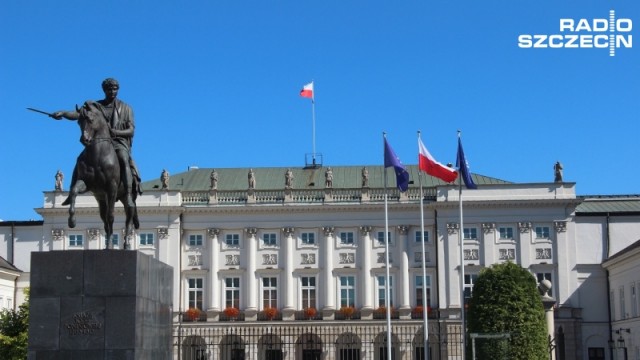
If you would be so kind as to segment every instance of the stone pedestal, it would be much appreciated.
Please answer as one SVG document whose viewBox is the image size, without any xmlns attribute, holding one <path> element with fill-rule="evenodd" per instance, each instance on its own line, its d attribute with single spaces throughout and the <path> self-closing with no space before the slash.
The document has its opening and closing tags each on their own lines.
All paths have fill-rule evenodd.
<svg viewBox="0 0 640 360">
<path fill-rule="evenodd" d="M 171 320 L 173 271 L 170 266 L 136 251 L 110 250 L 88 250 L 84 251 L 65 251 L 33 252 L 31 261 L 30 314 L 28 351 L 28 360 L 81 359 L 85 360 L 130 359 L 171 359 L 172 349 L 172 325 Z"/>
</svg>

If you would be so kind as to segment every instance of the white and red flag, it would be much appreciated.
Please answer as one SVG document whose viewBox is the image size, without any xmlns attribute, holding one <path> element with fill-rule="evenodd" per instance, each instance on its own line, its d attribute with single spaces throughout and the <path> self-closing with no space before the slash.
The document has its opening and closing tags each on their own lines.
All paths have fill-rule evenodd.
<svg viewBox="0 0 640 360">
<path fill-rule="evenodd" d="M 435 160 L 428 151 L 420 139 L 418 139 L 419 153 L 419 169 L 430 175 L 438 178 L 446 182 L 450 183 L 455 181 L 459 173 L 453 168 L 444 165 Z"/>
<path fill-rule="evenodd" d="M 313 81 L 303 86 L 303 88 L 300 92 L 300 96 L 308 98 L 314 99 L 314 90 Z"/>
</svg>

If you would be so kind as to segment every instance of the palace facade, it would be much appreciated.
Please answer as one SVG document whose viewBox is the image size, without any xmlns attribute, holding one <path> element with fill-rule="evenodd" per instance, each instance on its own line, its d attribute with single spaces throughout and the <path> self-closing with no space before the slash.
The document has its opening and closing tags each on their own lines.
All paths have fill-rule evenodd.
<svg viewBox="0 0 640 360">
<path fill-rule="evenodd" d="M 302 168 L 265 168 L 195 169 L 142 184 L 144 192 L 137 201 L 141 227 L 131 237 L 132 248 L 170 264 L 174 270 L 174 308 L 176 359 L 386 359 L 386 295 L 388 290 L 392 328 L 392 354 L 395 359 L 419 359 L 424 355 L 424 316 L 426 311 L 430 359 L 461 359 L 461 313 L 481 269 L 509 260 L 529 270 L 539 280 L 552 281 L 551 296 L 556 300 L 554 328 L 550 349 L 558 359 L 611 359 L 610 341 L 616 334 L 610 316 L 620 305 L 630 308 L 628 319 L 638 318 L 640 275 L 635 276 L 633 289 L 609 291 L 607 270 L 602 267 L 603 261 L 640 239 L 640 198 L 632 196 L 578 197 L 573 183 L 561 182 L 519 184 L 474 174 L 477 190 L 464 190 L 423 174 L 419 182 L 417 166 L 407 166 L 413 181 L 406 193 L 397 191 L 392 170 L 385 190 L 383 166 L 306 167 Z M 23 301 L 19 289 L 28 287 L 31 251 L 99 249 L 105 247 L 104 231 L 92 195 L 77 197 L 77 227 L 67 228 L 68 207 L 60 205 L 68 193 L 61 191 L 45 191 L 43 207 L 36 209 L 43 221 L 0 223 L 0 255 L 22 272 L 17 272 L 15 303 Z M 631 331 L 625 344 L 630 353 L 639 353 L 638 332 Z M 121 230 L 110 240 L 116 248 L 123 246 L 125 235 Z M 125 227 L 122 207 L 117 208 L 116 229 Z M 460 216 L 460 193 L 462 197 L 463 221 Z"/>
</svg>

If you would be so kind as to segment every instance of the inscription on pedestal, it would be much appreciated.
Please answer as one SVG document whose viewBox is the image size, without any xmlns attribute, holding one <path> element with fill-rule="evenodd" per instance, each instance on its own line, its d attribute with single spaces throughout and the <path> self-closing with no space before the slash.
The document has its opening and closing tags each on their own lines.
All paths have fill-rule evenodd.
<svg viewBox="0 0 640 360">
<path fill-rule="evenodd" d="M 72 322 L 64 323 L 64 331 L 68 331 L 67 332 L 69 336 L 94 335 L 102 331 L 103 326 L 103 322 L 98 321 L 95 314 L 87 311 L 74 313 Z"/>
</svg>

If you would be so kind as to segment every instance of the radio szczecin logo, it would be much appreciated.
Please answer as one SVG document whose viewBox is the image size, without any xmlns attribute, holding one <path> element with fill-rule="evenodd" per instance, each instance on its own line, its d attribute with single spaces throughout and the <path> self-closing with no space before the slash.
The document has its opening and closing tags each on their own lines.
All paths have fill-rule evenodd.
<svg viewBox="0 0 640 360">
<path fill-rule="evenodd" d="M 561 18 L 559 28 L 560 34 L 522 34 L 518 36 L 518 47 L 523 48 L 594 48 L 609 49 L 609 56 L 615 56 L 616 48 L 632 48 L 632 20 L 625 18 L 616 19 L 615 10 L 610 10 L 609 14 L 609 18 L 579 19 Z"/>
</svg>

